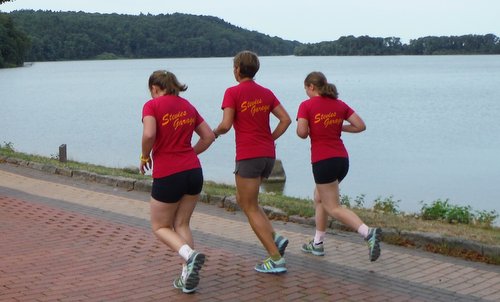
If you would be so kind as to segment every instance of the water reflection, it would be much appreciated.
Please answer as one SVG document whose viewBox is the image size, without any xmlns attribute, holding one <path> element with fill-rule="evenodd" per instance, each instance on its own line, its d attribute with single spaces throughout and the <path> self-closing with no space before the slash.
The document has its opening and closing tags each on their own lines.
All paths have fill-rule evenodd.
<svg viewBox="0 0 500 302">
<path fill-rule="evenodd" d="M 261 192 L 266 193 L 270 193 L 283 194 L 285 186 L 285 181 L 279 182 L 272 182 L 264 181 L 261 185 Z"/>
<path fill-rule="evenodd" d="M 273 169 L 268 179 L 263 181 L 261 188 L 261 192 L 283 194 L 286 180 L 286 176 L 282 161 L 280 159 L 276 159 Z"/>
</svg>

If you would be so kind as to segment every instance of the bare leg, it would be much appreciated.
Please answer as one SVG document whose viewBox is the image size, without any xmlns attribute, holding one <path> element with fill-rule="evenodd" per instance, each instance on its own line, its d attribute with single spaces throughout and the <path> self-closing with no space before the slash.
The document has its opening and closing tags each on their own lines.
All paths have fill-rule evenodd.
<svg viewBox="0 0 500 302">
<path fill-rule="evenodd" d="M 328 217 L 328 213 L 326 212 L 322 203 L 318 192 L 316 188 L 314 191 L 315 218 L 316 230 L 323 232 L 325 232 L 327 228 Z"/>
<path fill-rule="evenodd" d="M 174 225 L 174 229 L 177 234 L 182 237 L 189 246 L 194 249 L 194 242 L 191 231 L 190 226 L 190 221 L 198 200 L 199 200 L 199 195 L 184 195 L 182 199 L 181 198 L 180 203 L 175 220 Z"/>
<path fill-rule="evenodd" d="M 258 193 L 261 182 L 261 178 L 244 178 L 236 174 L 237 200 L 239 205 L 244 212 L 254 232 L 265 248 L 270 256 L 279 255 L 278 249 L 274 241 L 272 234 L 274 230 L 267 216 L 258 204 Z"/>
<path fill-rule="evenodd" d="M 346 208 L 341 207 L 340 204 L 339 185 L 338 181 L 326 184 L 317 184 L 316 187 L 324 210 L 331 216 L 352 228 L 353 230 L 357 231 L 359 227 L 363 224 L 362 220 L 353 212 Z"/>
<path fill-rule="evenodd" d="M 151 218 L 151 223 L 154 234 L 165 244 L 173 250 L 178 252 L 182 245 L 187 244 L 192 248 L 194 248 L 192 235 L 189 224 L 190 220 L 198 199 L 198 195 L 184 195 L 180 201 L 176 203 L 168 203 L 160 202 L 152 198 L 150 202 Z"/>
<path fill-rule="evenodd" d="M 331 216 L 352 228 L 359 233 L 363 233 L 359 226 L 363 226 L 365 228 L 365 232 L 368 232 L 368 228 L 355 213 L 348 209 L 340 206 L 339 185 L 338 181 L 326 184 L 317 184 L 316 187 L 320 197 L 321 202 L 325 211 Z M 379 242 L 380 242 L 381 230 L 380 228 L 372 228 L 368 235 L 364 235 L 365 239 L 368 243 L 369 251 L 369 261 L 376 261 L 381 254 Z"/>
</svg>

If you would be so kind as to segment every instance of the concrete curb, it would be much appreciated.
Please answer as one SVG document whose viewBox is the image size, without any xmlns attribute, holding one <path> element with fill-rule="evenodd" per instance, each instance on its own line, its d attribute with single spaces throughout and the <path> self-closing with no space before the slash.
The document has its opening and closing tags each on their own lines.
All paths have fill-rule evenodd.
<svg viewBox="0 0 500 302">
<path fill-rule="evenodd" d="M 387 228 L 383 230 L 383 241 L 391 243 L 398 242 L 406 246 L 412 246 L 418 248 L 425 248 L 428 246 L 437 246 L 452 249 L 457 249 L 464 252 L 473 252 L 482 256 L 498 259 L 500 258 L 500 245 L 489 245 L 465 239 L 453 237 L 449 237 L 434 233 L 428 233 L 391 229 Z M 138 180 L 131 178 L 103 175 L 81 170 L 73 170 L 65 168 L 60 168 L 52 165 L 36 163 L 9 157 L 0 156 L 0 163 L 4 162 L 15 165 L 24 166 L 48 173 L 61 175 L 79 180 L 94 182 L 114 187 L 118 187 L 131 191 L 151 192 L 152 180 Z M 286 221 L 299 224 L 314 226 L 315 224 L 314 217 L 307 218 L 298 216 L 288 216 L 285 212 L 280 209 L 268 206 L 263 206 L 264 210 L 270 219 Z M 229 211 L 241 211 L 235 196 L 225 196 L 209 195 L 202 192 L 201 197 L 202 202 L 224 208 Z M 332 230 L 353 231 L 344 225 L 336 221 L 331 221 L 329 227 Z"/>
</svg>

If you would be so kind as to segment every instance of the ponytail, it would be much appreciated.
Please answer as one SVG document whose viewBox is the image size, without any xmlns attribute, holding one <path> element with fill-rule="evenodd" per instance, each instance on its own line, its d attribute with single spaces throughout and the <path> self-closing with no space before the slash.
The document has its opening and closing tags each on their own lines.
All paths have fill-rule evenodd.
<svg viewBox="0 0 500 302">
<path fill-rule="evenodd" d="M 187 91 L 187 86 L 179 82 L 174 74 L 168 71 L 164 70 L 159 70 L 152 73 L 149 79 L 148 86 L 151 91 L 153 85 L 158 86 L 161 90 L 165 90 L 167 95 L 173 95 L 178 96 L 180 92 Z"/>
<path fill-rule="evenodd" d="M 329 97 L 334 99 L 338 99 L 338 93 L 337 89 L 335 85 L 331 83 L 327 83 L 327 85 L 325 85 L 323 91 L 320 92 L 320 95 Z M 324 90 L 324 94 L 323 92 Z"/>
</svg>

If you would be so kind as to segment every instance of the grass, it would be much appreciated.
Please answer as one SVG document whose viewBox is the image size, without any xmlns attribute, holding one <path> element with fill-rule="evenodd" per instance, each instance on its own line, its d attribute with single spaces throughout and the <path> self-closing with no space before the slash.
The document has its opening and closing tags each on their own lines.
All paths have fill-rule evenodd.
<svg viewBox="0 0 500 302">
<path fill-rule="evenodd" d="M 471 207 L 457 207 L 450 204 L 448 200 L 444 201 L 438 200 L 430 204 L 423 204 L 421 213 L 414 213 L 408 214 L 398 211 L 399 200 L 394 200 L 393 195 L 385 198 L 380 197 L 373 201 L 373 207 L 369 208 L 364 207 L 365 202 L 363 194 L 353 199 L 348 196 L 342 196 L 341 203 L 352 210 L 368 225 L 376 226 L 393 229 L 400 231 L 409 231 L 440 234 L 449 237 L 454 237 L 489 245 L 500 245 L 500 228 L 493 225 L 498 216 L 495 212 L 477 211 L 473 213 Z M 60 162 L 56 156 L 47 157 L 23 153 L 15 151 L 11 143 L 0 144 L 0 156 L 4 156 L 74 170 L 84 170 L 98 174 L 124 177 L 143 180 L 151 177 L 141 175 L 136 167 L 124 168 L 113 168 L 74 161 Z M 290 216 L 295 215 L 306 217 L 314 217 L 313 201 L 306 199 L 296 198 L 274 193 L 261 193 L 259 197 L 261 205 L 268 205 L 281 209 Z M 431 246 L 426 248 L 432 251 L 479 261 L 500 264 L 500 259 L 482 259 L 481 255 L 471 255 L 466 251 L 462 251 L 446 246 Z M 206 180 L 203 191 L 208 195 L 227 196 L 235 195 L 235 187 L 231 185 L 219 184 Z M 399 238 L 392 238 L 392 243 L 403 245 L 412 245 Z M 463 217 L 467 217 L 467 223 L 458 223 Z M 454 215 L 455 219 L 448 219 L 448 215 Z"/>
</svg>

